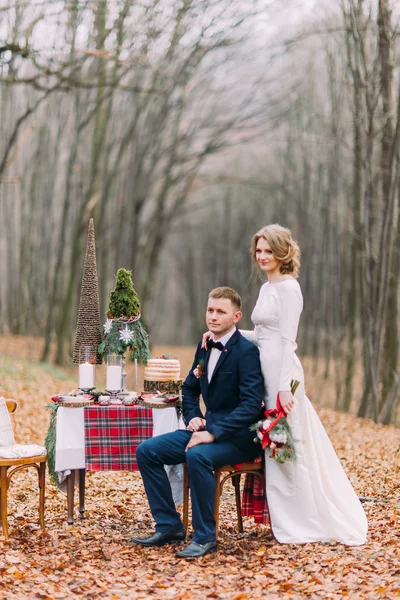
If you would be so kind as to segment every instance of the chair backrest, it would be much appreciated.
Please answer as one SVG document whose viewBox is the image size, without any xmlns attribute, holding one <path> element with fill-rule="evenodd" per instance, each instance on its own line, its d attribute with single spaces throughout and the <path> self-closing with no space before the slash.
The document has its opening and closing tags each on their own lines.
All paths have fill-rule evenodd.
<svg viewBox="0 0 400 600">
<path fill-rule="evenodd" d="M 14 407 L 12 400 L 10 405 L 11 409 L 10 412 L 8 402 L 4 398 L 0 397 L 0 446 L 10 446 L 15 444 L 15 440 L 12 425 L 9 413 L 16 409 L 16 402 Z"/>
</svg>

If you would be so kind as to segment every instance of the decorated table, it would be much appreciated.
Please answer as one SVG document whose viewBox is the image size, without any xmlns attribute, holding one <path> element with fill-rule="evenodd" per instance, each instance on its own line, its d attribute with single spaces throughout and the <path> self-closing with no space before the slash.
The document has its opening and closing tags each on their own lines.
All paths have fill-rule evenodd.
<svg viewBox="0 0 400 600">
<path fill-rule="evenodd" d="M 133 471 L 138 470 L 135 453 L 139 443 L 151 437 L 185 427 L 175 407 L 155 408 L 138 405 L 129 406 L 119 405 L 110 405 L 106 406 L 94 405 L 76 408 L 65 407 L 60 404 L 56 409 L 55 434 L 55 458 L 54 469 L 60 482 L 66 481 L 68 524 L 74 524 L 74 493 L 75 483 L 79 482 L 79 516 L 83 519 L 85 510 L 85 471 Z M 182 500 L 182 474 L 179 467 L 166 467 L 171 484 L 175 501 L 179 504 Z"/>
<path fill-rule="evenodd" d="M 151 437 L 185 427 L 179 416 L 180 392 L 182 385 L 179 361 L 165 355 L 151 360 L 148 335 L 141 319 L 141 305 L 134 286 L 131 271 L 121 268 L 117 271 L 114 290 L 110 291 L 107 318 L 102 329 L 100 323 L 99 296 L 93 218 L 89 226 L 73 355 L 73 362 L 79 366 L 79 393 L 72 392 L 51 397 L 55 404 L 48 407 L 52 412 L 48 434 L 45 441 L 51 480 L 60 487 L 66 484 L 68 523 L 72 524 L 74 519 L 74 496 L 75 482 L 79 481 L 79 512 L 82 519 L 85 511 L 85 471 L 137 471 L 136 449 L 141 442 Z M 125 365 L 125 354 L 129 351 L 135 366 L 135 386 L 138 387 L 138 361 L 145 365 L 144 380 L 144 390 L 138 400 L 136 392 L 129 392 L 127 388 Z M 169 478 L 175 503 L 181 503 L 183 494 L 183 465 L 165 467 Z M 95 367 L 102 364 L 103 358 L 107 366 L 105 392 L 96 392 Z"/>
</svg>

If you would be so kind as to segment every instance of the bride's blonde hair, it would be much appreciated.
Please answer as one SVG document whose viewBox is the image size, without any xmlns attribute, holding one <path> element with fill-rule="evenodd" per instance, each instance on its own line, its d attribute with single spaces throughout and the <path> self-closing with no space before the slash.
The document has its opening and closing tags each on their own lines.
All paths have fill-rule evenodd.
<svg viewBox="0 0 400 600">
<path fill-rule="evenodd" d="M 256 251 L 258 240 L 263 237 L 268 243 L 272 251 L 274 256 L 280 263 L 279 269 L 282 274 L 289 274 L 297 279 L 300 267 L 300 258 L 301 252 L 297 242 L 293 240 L 290 230 L 278 224 L 272 224 L 262 228 L 253 236 L 251 244 L 251 255 L 254 262 L 258 265 L 256 258 Z"/>
</svg>

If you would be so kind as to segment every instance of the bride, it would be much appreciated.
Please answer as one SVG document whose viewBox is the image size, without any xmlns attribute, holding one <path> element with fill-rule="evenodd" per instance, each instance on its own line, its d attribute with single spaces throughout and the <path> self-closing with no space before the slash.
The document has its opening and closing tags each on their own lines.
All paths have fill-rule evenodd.
<svg viewBox="0 0 400 600">
<path fill-rule="evenodd" d="M 266 386 L 266 408 L 275 408 L 278 394 L 282 407 L 287 414 L 295 442 L 296 460 L 280 464 L 266 455 L 266 492 L 272 531 L 279 543 L 291 543 L 324 542 L 336 540 L 348 545 L 360 545 L 365 543 L 368 525 L 364 510 L 347 477 L 320 420 L 305 393 L 303 368 L 296 354 L 296 340 L 299 321 L 303 306 L 303 298 L 297 279 L 300 262 L 300 250 L 289 230 L 275 223 L 263 228 L 253 236 L 251 250 L 253 259 L 259 268 L 267 277 L 268 281 L 262 285 L 256 305 L 251 316 L 255 331 L 240 331 L 243 335 L 259 346 L 261 364 Z M 293 397 L 290 391 L 290 383 L 292 379 L 301 382 Z"/>
<path fill-rule="evenodd" d="M 266 384 L 268 408 L 275 408 L 278 392 L 281 404 L 286 413 L 290 413 L 288 419 L 295 440 L 296 460 L 280 464 L 266 456 L 266 490 L 272 530 L 277 540 L 282 543 L 300 543 L 335 540 L 350 545 L 358 545 L 366 542 L 367 522 L 364 511 L 343 469 L 328 437 L 313 407 L 305 394 L 303 368 L 296 354 L 296 340 L 299 321 L 303 306 L 303 298 L 297 279 L 300 262 L 300 251 L 289 230 L 275 224 L 263 228 L 254 235 L 252 241 L 252 257 L 262 272 L 266 274 L 268 281 L 262 285 L 257 302 L 251 317 L 255 330 L 241 333 L 255 342 L 259 346 L 262 369 Z M 290 383 L 292 379 L 301 382 L 293 398 L 290 390 Z"/>
</svg>

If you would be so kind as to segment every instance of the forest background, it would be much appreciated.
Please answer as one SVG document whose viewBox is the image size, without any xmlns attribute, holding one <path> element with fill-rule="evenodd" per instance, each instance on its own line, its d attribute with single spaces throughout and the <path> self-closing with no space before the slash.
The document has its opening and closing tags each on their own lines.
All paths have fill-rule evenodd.
<svg viewBox="0 0 400 600">
<path fill-rule="evenodd" d="M 308 368 L 308 392 L 318 401 L 384 423 L 399 422 L 399 293 L 400 7 L 392 0 L 179 0 L 0 0 L 0 333 L 37 337 L 43 343 L 42 360 L 48 360 L 55 345 L 54 360 L 61 364 L 69 360 L 74 337 L 87 229 L 90 216 L 94 218 L 102 315 L 119 266 L 131 269 L 152 343 L 170 345 L 193 345 L 204 329 L 204 309 L 208 290 L 217 285 L 232 285 L 244 299 L 244 326 L 250 326 L 250 315 L 261 283 L 251 266 L 249 247 L 252 234 L 269 221 L 290 227 L 302 250 L 301 286 L 306 301 L 299 334 L 299 350 Z"/>
</svg>

